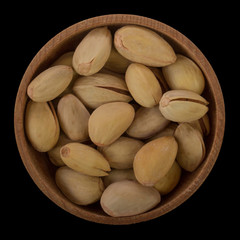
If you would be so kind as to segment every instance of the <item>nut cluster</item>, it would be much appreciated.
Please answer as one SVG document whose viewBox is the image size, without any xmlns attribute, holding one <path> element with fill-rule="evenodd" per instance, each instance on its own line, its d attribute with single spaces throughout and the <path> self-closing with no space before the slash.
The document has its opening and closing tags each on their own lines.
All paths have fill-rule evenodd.
<svg viewBox="0 0 240 240">
<path fill-rule="evenodd" d="M 100 27 L 89 31 L 81 41 L 74 51 L 65 53 L 48 68 L 33 79 L 26 90 L 30 99 L 27 104 L 25 116 L 25 132 L 32 146 L 39 152 L 47 152 L 49 159 L 57 168 L 55 175 L 56 184 L 64 195 L 72 202 L 79 205 L 88 205 L 99 201 L 104 212 L 113 217 L 131 216 L 145 212 L 153 208 L 160 203 L 161 197 L 171 192 L 177 185 L 181 179 L 182 171 L 194 172 L 205 158 L 205 150 L 204 137 L 209 134 L 210 128 L 208 114 L 208 101 L 201 96 L 205 86 L 204 75 L 198 66 L 189 58 L 181 54 L 176 54 L 172 46 L 157 33 L 147 28 L 131 25 L 126 25 L 112 32 L 106 27 Z"/>
</svg>

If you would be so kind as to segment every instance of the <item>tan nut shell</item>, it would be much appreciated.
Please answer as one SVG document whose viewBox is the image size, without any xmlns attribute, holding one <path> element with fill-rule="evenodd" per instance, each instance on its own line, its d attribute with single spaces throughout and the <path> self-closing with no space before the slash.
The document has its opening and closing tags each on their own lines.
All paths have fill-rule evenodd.
<svg viewBox="0 0 240 240">
<path fill-rule="evenodd" d="M 81 75 L 88 76 L 98 72 L 105 64 L 110 54 L 112 45 L 112 38 L 111 33 L 107 27 L 100 27 L 92 30 L 83 38 L 77 47 L 74 53 L 73 58 L 73 66 L 76 72 Z"/>
<path fill-rule="evenodd" d="M 132 138 L 124 137 L 122 136 L 111 144 L 107 146 L 103 147 L 99 147 L 98 149 L 104 156 L 108 161 L 110 165 L 112 168 L 123 169 L 132 168 L 133 166 L 133 162 L 135 155 L 138 151 L 144 144 L 143 142 Z"/>
<path fill-rule="evenodd" d="M 114 102 L 119 101 L 128 102 L 132 100 L 132 97 L 131 97 L 124 79 L 119 77 L 108 74 L 102 73 L 97 73 L 90 76 L 78 78 L 74 84 L 73 91 L 76 95 L 87 107 L 95 109 L 101 105 L 110 102 Z"/>
<path fill-rule="evenodd" d="M 25 128 L 26 134 L 33 147 L 40 152 L 46 152 L 53 148 L 58 141 L 59 135 L 60 130 L 58 120 L 54 109 L 50 101 L 48 104 L 47 102 L 39 103 L 30 100 L 27 105 L 26 109 L 25 118 Z"/>
<path fill-rule="evenodd" d="M 207 104 L 208 106 L 208 103 L 203 97 L 196 93 L 188 90 L 171 90 L 165 93 L 164 93 L 159 103 L 159 108 L 161 112 L 165 118 L 175 122 L 188 122 L 196 120 L 202 117 L 207 113 L 208 109 Z"/>
<path fill-rule="evenodd" d="M 114 44 L 118 52 L 126 58 L 133 62 L 140 63 L 148 66 L 159 67 L 165 66 L 175 62 L 176 56 L 172 47 L 158 34 L 147 28 L 138 26 L 131 25 L 127 25 L 119 29 L 115 32 L 114 39 Z"/>
<path fill-rule="evenodd" d="M 168 84 L 171 89 L 177 89 L 188 90 L 193 91 L 199 94 L 203 92 L 205 85 L 205 80 L 202 72 L 198 66 L 191 59 L 179 54 L 177 54 L 177 59 L 173 64 L 163 67 L 162 70 L 164 77 Z"/>
<path fill-rule="evenodd" d="M 171 122 L 165 118 L 161 113 L 158 106 L 154 106 L 156 107 L 148 108 L 140 107 L 136 112 L 135 117 L 132 123 L 126 132 L 130 136 L 135 138 L 144 139 L 148 138 L 152 136 L 163 129 Z"/>
<path fill-rule="evenodd" d="M 187 171 L 192 172 L 198 167 L 203 160 L 205 156 L 205 145 L 202 136 L 199 131 L 191 126 L 190 124 L 186 123 L 181 123 L 177 128 L 174 135 L 178 143 L 179 148 L 178 149 L 177 157 L 177 161 L 181 167 Z"/>
<path fill-rule="evenodd" d="M 133 64 L 130 64 L 126 72 L 126 73 L 125 77 L 127 86 L 129 90 L 135 101 L 144 107 L 152 107 L 158 104 L 162 96 L 162 91 L 159 83 L 153 72 L 147 67 L 141 64 L 135 63 L 131 63 Z"/>
<path fill-rule="evenodd" d="M 133 167 L 136 178 L 142 185 L 149 186 L 154 186 L 161 178 L 165 176 L 172 166 L 177 154 L 178 146 L 177 142 L 173 136 L 166 136 L 151 141 L 144 145 L 137 153 L 134 158 Z"/>
<path fill-rule="evenodd" d="M 101 178 L 98 177 L 88 176 L 75 171 L 66 166 L 57 169 L 55 176 L 56 183 L 59 188 L 64 195 L 71 201 L 76 204 L 81 205 L 88 205 L 93 203 L 99 200 L 103 192 L 104 188 L 104 186 Z"/>
<path fill-rule="evenodd" d="M 118 52 L 115 48 L 116 47 L 112 47 L 110 55 L 104 67 L 105 68 L 111 71 L 118 73 L 125 73 L 127 68 L 131 62 L 127 59 L 125 58 L 120 54 Z"/>
<path fill-rule="evenodd" d="M 106 188 L 101 197 L 100 202 L 101 206 L 106 213 L 111 216 L 116 217 L 130 216 L 140 214 L 146 212 L 154 207 L 160 202 L 161 198 L 159 192 L 154 188 L 146 187 L 134 181 L 126 180 L 113 183 Z"/>
<path fill-rule="evenodd" d="M 114 102 L 112 103 L 107 103 L 102 105 L 94 110 L 89 119 L 88 127 L 90 139 L 98 146 L 104 146 L 109 145 L 119 138 L 123 134 L 133 121 L 135 113 L 134 108 L 130 104 L 123 102 Z"/>
<path fill-rule="evenodd" d="M 160 196 L 165 195 L 169 193 L 176 187 L 180 180 L 181 174 L 182 171 L 180 166 L 179 165 L 175 160 L 172 166 L 165 176 L 158 181 L 154 186 L 160 193 L 162 195 Z"/>
<path fill-rule="evenodd" d="M 88 133 L 88 122 L 90 115 L 88 111 L 78 98 L 72 94 L 68 94 L 64 96 L 63 96 L 58 103 L 57 110 L 59 121 L 61 128 L 64 132 L 71 140 L 78 141 L 84 141 L 88 139 L 89 138 Z"/>
<path fill-rule="evenodd" d="M 106 187 L 113 183 L 118 181 L 129 180 L 136 180 L 134 173 L 132 168 L 128 168 L 130 169 L 113 169 L 110 171 L 108 176 L 104 176 L 103 178 L 104 186 Z"/>
<path fill-rule="evenodd" d="M 107 171 L 110 171 L 110 167 L 108 161 L 104 158 L 102 154 L 95 149 L 87 145 L 79 143 L 71 143 L 64 145 L 60 150 L 60 155 L 63 161 L 66 165 L 74 170 L 90 176 L 104 176 L 108 175 Z"/>
<path fill-rule="evenodd" d="M 27 93 L 28 95 L 33 101 L 38 102 L 46 102 L 52 100 L 58 96 L 67 88 L 71 81 L 73 77 L 73 70 L 71 67 L 64 65 L 58 65 L 49 68 L 42 72 L 36 77 L 31 81 L 27 89 Z"/>
</svg>

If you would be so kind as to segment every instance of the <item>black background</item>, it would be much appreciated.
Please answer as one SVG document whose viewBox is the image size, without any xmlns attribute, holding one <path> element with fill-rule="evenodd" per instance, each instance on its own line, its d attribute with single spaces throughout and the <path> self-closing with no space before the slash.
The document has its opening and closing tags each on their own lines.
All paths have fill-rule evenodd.
<svg viewBox="0 0 240 240">
<path fill-rule="evenodd" d="M 211 2 L 195 1 L 188 3 L 183 2 L 164 4 L 160 1 L 147 1 L 127 2 L 119 1 L 98 2 L 71 1 L 54 3 L 50 2 L 11 4 L 6 5 L 2 12 L 1 20 L 2 24 L 2 34 L 1 39 L 3 64 L 1 69 L 5 74 L 1 80 L 2 86 L 2 112 L 4 136 L 2 153 L 1 190 L 2 211 L 4 215 L 3 222 L 8 234 L 15 234 L 29 238 L 33 236 L 68 236 L 75 234 L 81 239 L 86 232 L 91 237 L 115 238 L 119 236 L 127 237 L 129 233 L 133 237 L 139 234 L 147 233 L 147 237 L 160 237 L 167 236 L 171 238 L 176 234 L 183 238 L 202 237 L 213 235 L 232 234 L 237 230 L 234 222 L 238 221 L 239 209 L 237 201 L 239 193 L 239 182 L 237 170 L 238 161 L 237 148 L 238 136 L 234 141 L 234 136 L 239 135 L 239 124 L 235 124 L 232 113 L 235 109 L 234 102 L 239 81 L 238 66 L 239 45 L 238 40 L 239 36 L 237 24 L 239 20 L 236 11 L 237 5 L 230 2 L 213 4 Z M 200 49 L 209 61 L 217 75 L 223 92 L 226 108 L 226 124 L 224 142 L 217 161 L 212 171 L 204 183 L 194 195 L 179 207 L 167 214 L 151 221 L 127 226 L 110 226 L 89 222 L 78 218 L 66 212 L 58 207 L 41 192 L 34 183 L 23 166 L 15 141 L 13 123 L 13 118 L 15 99 L 19 84 L 24 73 L 31 60 L 44 44 L 62 30 L 82 20 L 96 16 L 117 13 L 134 14 L 153 18 L 171 26 L 185 35 Z M 10 232 L 7 227 L 11 227 Z"/>
</svg>

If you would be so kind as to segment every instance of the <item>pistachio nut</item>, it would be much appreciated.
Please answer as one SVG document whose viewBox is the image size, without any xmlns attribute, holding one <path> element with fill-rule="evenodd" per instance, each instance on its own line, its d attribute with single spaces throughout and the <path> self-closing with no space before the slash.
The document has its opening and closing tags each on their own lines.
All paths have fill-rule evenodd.
<svg viewBox="0 0 240 240">
<path fill-rule="evenodd" d="M 66 135 L 72 140 L 77 141 L 84 141 L 88 139 L 89 138 L 88 133 L 88 122 L 90 115 L 88 111 L 78 98 L 72 94 L 68 94 L 64 96 L 63 96 L 58 103 L 57 110 L 59 121 L 61 128 Z"/>
<path fill-rule="evenodd" d="M 151 141 L 158 138 L 165 136 L 174 136 L 174 133 L 178 125 L 177 123 L 171 122 L 169 122 L 171 123 L 166 126 L 168 127 L 166 127 L 155 135 L 147 140 L 147 141 Z"/>
<path fill-rule="evenodd" d="M 46 152 L 53 148 L 57 142 L 59 137 L 60 130 L 58 120 L 54 109 L 51 102 L 46 102 L 40 103 L 30 100 L 27 105 L 26 109 L 25 118 L 25 128 L 26 134 L 30 142 L 35 149 L 40 152 Z"/>
<path fill-rule="evenodd" d="M 136 178 L 142 185 L 149 186 L 154 186 L 161 178 L 165 176 L 172 166 L 172 165 L 175 160 L 177 154 L 178 148 L 178 144 L 173 136 L 165 136 L 160 138 L 153 140 L 145 144 L 137 153 L 134 158 L 133 167 Z"/>
<path fill-rule="evenodd" d="M 28 86 L 27 91 L 28 96 L 34 101 L 37 102 L 46 102 L 52 100 L 58 96 L 67 88 L 71 81 L 73 77 L 73 71 L 71 67 L 64 65 L 58 65 L 49 68 L 42 72 L 36 77 L 32 80 Z"/>
<path fill-rule="evenodd" d="M 105 68 L 111 71 L 118 73 L 125 73 L 127 68 L 131 62 L 127 59 L 125 58 L 120 54 L 118 52 L 115 48 L 116 47 L 112 47 L 110 55 L 104 67 Z"/>
<path fill-rule="evenodd" d="M 60 148 L 68 143 L 74 142 L 72 140 L 67 137 L 66 136 L 64 133 L 60 132 L 60 135 L 57 144 L 51 150 L 47 152 L 49 159 L 54 165 L 60 167 L 65 165 L 65 164 L 62 160 L 60 154 Z"/>
<path fill-rule="evenodd" d="M 75 171 L 66 166 L 64 166 L 57 169 L 55 176 L 56 183 L 59 188 L 64 195 L 72 202 L 79 205 L 88 205 L 93 203 L 99 200 L 104 190 L 104 187 L 102 179 L 98 177 L 90 176 L 85 175 Z"/>
<path fill-rule="evenodd" d="M 132 123 L 126 132 L 129 136 L 136 138 L 142 139 L 146 139 L 152 136 L 163 129 L 171 122 L 165 118 L 161 113 L 158 106 L 155 106 L 151 108 L 140 107 L 136 112 L 135 117 Z"/>
<path fill-rule="evenodd" d="M 176 89 L 189 90 L 197 93 L 200 94 L 203 92 L 205 85 L 205 80 L 202 72 L 198 65 L 189 58 L 179 54 L 177 54 L 177 59 L 173 64 L 163 67 L 162 70 L 164 77 L 168 84 L 171 89 Z"/>
<path fill-rule="evenodd" d="M 93 111 L 89 119 L 88 125 L 89 135 L 92 142 L 99 146 L 104 146 L 109 145 L 119 138 L 126 130 L 131 124 L 134 118 L 135 113 L 134 109 L 130 104 L 123 102 L 113 102 L 111 103 L 107 103 L 102 105 Z"/>
<path fill-rule="evenodd" d="M 175 122 L 188 122 L 196 120 L 202 117 L 207 113 L 208 109 L 207 104 L 208 106 L 208 103 L 203 97 L 196 93 L 188 90 L 171 90 L 165 93 L 164 93 L 159 103 L 159 108 L 161 112 L 165 118 Z"/>
<path fill-rule="evenodd" d="M 188 123 L 192 126 L 200 131 L 203 136 L 207 136 L 210 132 L 210 123 L 209 119 L 208 114 L 205 114 L 203 117 L 197 120 L 190 122 Z"/>
<path fill-rule="evenodd" d="M 140 63 L 148 66 L 159 67 L 165 66 L 171 64 L 176 61 L 176 56 L 172 47 L 168 43 L 167 41 L 163 39 L 160 35 L 153 31 L 149 29 L 144 27 L 131 25 L 127 25 L 122 27 L 115 32 L 114 39 L 114 45 L 118 52 L 126 58 L 133 62 Z"/>
<path fill-rule="evenodd" d="M 187 171 L 192 172 L 198 167 L 203 160 L 205 156 L 205 146 L 202 135 L 201 134 L 198 130 L 194 128 L 188 123 L 181 123 L 177 128 L 174 134 L 179 146 L 177 156 L 177 161 L 181 167 Z"/>
<path fill-rule="evenodd" d="M 99 152 L 95 149 L 87 145 L 80 143 L 75 143 L 69 143 L 63 146 L 60 150 L 60 155 L 63 161 L 66 165 L 74 170 L 87 175 L 94 176 L 104 176 L 108 175 L 107 171 L 110 171 L 110 167 L 108 162 L 100 152 Z"/>
<path fill-rule="evenodd" d="M 132 96 L 137 103 L 144 107 L 152 107 L 158 104 L 162 96 L 162 91 L 159 83 L 153 72 L 147 67 L 141 64 L 135 63 L 131 63 L 127 69 L 125 77 L 127 86 Z"/>
<path fill-rule="evenodd" d="M 176 161 L 175 160 L 172 166 L 165 176 L 158 181 L 154 186 L 159 192 L 160 192 L 161 196 L 165 195 L 169 193 L 176 187 L 180 180 L 181 176 L 182 169 Z"/>
<path fill-rule="evenodd" d="M 108 176 L 104 176 L 103 179 L 104 186 L 106 187 L 115 182 L 126 180 L 136 180 L 134 173 L 132 168 L 128 168 L 130 169 L 113 169 L 110 171 Z"/>
<path fill-rule="evenodd" d="M 111 144 L 107 146 L 102 147 L 98 147 L 98 149 L 108 161 L 111 167 L 114 168 L 119 169 L 123 169 L 132 168 L 133 166 L 133 162 L 135 155 L 137 152 L 144 144 L 143 142 L 132 138 L 122 136 L 115 141 Z"/>
<path fill-rule="evenodd" d="M 113 183 L 106 188 L 103 193 L 101 197 L 100 202 L 102 209 L 109 215 L 113 217 L 117 217 L 130 216 L 140 214 L 146 212 L 154 207 L 160 202 L 161 198 L 159 192 L 155 188 L 143 186 L 136 181 L 124 180 L 125 181 L 120 181 Z"/>
<path fill-rule="evenodd" d="M 81 75 L 88 76 L 98 72 L 105 64 L 110 55 L 112 44 L 112 37 L 111 33 L 107 27 L 100 27 L 92 30 L 83 38 L 77 47 L 74 52 L 73 59 L 73 66 L 76 72 Z"/>
<path fill-rule="evenodd" d="M 88 107 L 94 109 L 105 103 L 112 102 L 120 102 L 118 101 L 128 102 L 132 100 L 124 79 L 108 74 L 101 73 L 97 73 L 90 76 L 82 77 L 78 78 L 74 84 L 73 91 L 78 98 Z"/>
<path fill-rule="evenodd" d="M 72 67 L 73 71 L 73 76 L 72 80 L 68 86 L 59 96 L 60 97 L 64 95 L 72 92 L 72 88 L 75 81 L 78 77 L 79 76 L 75 70 L 73 68 L 72 64 L 72 60 L 74 52 L 75 51 L 70 51 L 65 53 L 55 60 L 51 66 L 62 65 L 66 65 Z"/>
</svg>

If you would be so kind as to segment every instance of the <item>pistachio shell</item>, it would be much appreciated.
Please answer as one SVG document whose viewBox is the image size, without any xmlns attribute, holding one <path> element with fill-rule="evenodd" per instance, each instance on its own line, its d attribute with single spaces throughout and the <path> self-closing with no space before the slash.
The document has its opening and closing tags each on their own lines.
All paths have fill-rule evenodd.
<svg viewBox="0 0 240 240">
<path fill-rule="evenodd" d="M 104 146 L 109 145 L 119 138 L 123 134 L 133 121 L 135 113 L 134 108 L 130 104 L 123 102 L 114 102 L 112 103 L 107 103 L 102 105 L 93 111 L 89 119 L 88 127 L 90 139 L 98 146 Z"/>
<path fill-rule="evenodd" d="M 210 132 L 210 123 L 209 119 L 208 114 L 205 114 L 203 117 L 197 120 L 190 122 L 188 123 L 192 126 L 200 131 L 203 136 L 207 136 Z"/>
<path fill-rule="evenodd" d="M 174 136 L 174 133 L 178 125 L 177 123 L 171 122 L 170 123 L 170 124 L 162 130 L 152 137 L 147 140 L 147 141 L 151 141 L 158 138 L 165 136 Z"/>
<path fill-rule="evenodd" d="M 148 138 L 152 136 L 166 127 L 170 122 L 170 121 L 165 118 L 164 117 L 161 113 L 158 106 L 154 106 L 156 107 L 148 108 L 140 107 L 136 112 L 135 117 L 132 123 L 126 132 L 130 136 L 136 138 L 144 139 Z"/>
<path fill-rule="evenodd" d="M 114 47 L 112 47 L 110 55 L 105 65 L 104 66 L 105 68 L 117 73 L 125 73 L 127 68 L 131 62 L 127 59 L 125 58 L 120 54 L 118 52 Z"/>
<path fill-rule="evenodd" d="M 176 187 L 180 180 L 181 174 L 182 171 L 180 166 L 179 165 L 175 160 L 172 166 L 165 176 L 158 181 L 154 186 L 160 193 L 162 195 L 160 196 L 165 195 L 169 193 Z"/>
<path fill-rule="evenodd" d="M 30 100 L 27 105 L 25 116 L 25 128 L 26 134 L 30 142 L 35 149 L 40 152 L 46 152 L 53 148 L 57 142 L 59 137 L 60 130 L 58 120 L 54 109 L 51 103 L 52 102 L 46 103 L 47 102 L 39 103 Z"/>
<path fill-rule="evenodd" d="M 73 71 L 71 67 L 64 65 L 58 65 L 49 68 L 42 72 L 36 77 L 31 81 L 27 89 L 27 93 L 28 95 L 33 101 L 38 102 L 46 102 L 52 100 L 58 96 L 67 88 L 71 81 L 73 77 Z"/>
<path fill-rule="evenodd" d="M 115 141 L 111 144 L 107 146 L 103 147 L 99 147 L 98 149 L 104 156 L 108 161 L 111 167 L 114 168 L 121 169 L 132 168 L 133 166 L 133 162 L 135 155 L 139 149 L 143 146 L 144 143 L 138 140 L 131 138 L 125 137 L 121 137 Z"/>
<path fill-rule="evenodd" d="M 174 134 L 179 146 L 177 156 L 177 161 L 181 167 L 187 171 L 193 172 L 200 164 L 203 160 L 205 156 L 205 145 L 202 136 L 199 131 L 191 126 L 190 124 L 186 123 L 181 123 L 177 128 Z"/>
<path fill-rule="evenodd" d="M 60 124 L 61 128 L 64 132 L 71 140 L 78 141 L 84 141 L 88 139 L 89 138 L 88 133 L 88 122 L 90 115 L 88 111 L 78 98 L 72 94 L 68 94 L 64 96 L 63 96 L 58 103 L 57 110 Z"/>
<path fill-rule="evenodd" d="M 90 176 L 104 176 L 108 175 L 107 171 L 110 171 L 110 167 L 108 161 L 104 158 L 102 154 L 95 149 L 87 145 L 79 143 L 69 143 L 65 145 L 60 149 L 60 155 L 63 161 L 66 165 L 74 170 Z"/>
<path fill-rule="evenodd" d="M 131 25 L 127 25 L 119 29 L 115 32 L 114 39 L 114 44 L 118 52 L 126 58 L 133 62 L 141 63 L 148 66 L 159 67 L 165 66 L 175 62 L 176 56 L 172 47 L 158 34 L 147 28 L 138 26 Z"/>
<path fill-rule="evenodd" d="M 71 201 L 76 204 L 81 205 L 88 205 L 93 203 L 99 200 L 103 192 L 104 188 L 104 186 L 101 178 L 98 177 L 88 176 L 75 171 L 66 166 L 57 169 L 55 176 L 56 183 L 59 188 L 64 195 Z"/>
<path fill-rule="evenodd" d="M 170 169 L 176 157 L 178 148 L 178 144 L 173 136 L 165 136 L 160 138 L 153 140 L 144 145 L 137 153 L 134 158 L 133 167 L 136 178 L 142 185 L 149 186 L 154 186 L 161 178 L 165 176 Z"/>
<path fill-rule="evenodd" d="M 134 173 L 132 168 L 128 168 L 130 169 L 113 169 L 110 171 L 108 176 L 104 176 L 103 178 L 104 186 L 106 187 L 115 182 L 126 180 L 136 180 Z"/>
<path fill-rule="evenodd" d="M 100 202 L 101 206 L 106 213 L 111 216 L 116 217 L 130 216 L 140 214 L 146 212 L 154 207 L 160 202 L 161 198 L 159 193 L 156 189 L 148 187 L 143 186 L 137 182 L 128 180 L 123 180 L 125 181 L 121 181 L 113 183 L 106 188 L 101 197 Z"/>
<path fill-rule="evenodd" d="M 135 63 L 131 63 L 133 64 L 130 64 L 126 72 L 125 79 L 126 77 L 126 83 L 129 90 L 135 101 L 144 107 L 152 107 L 158 104 L 162 96 L 162 91 L 159 83 L 153 72 L 147 67 L 141 64 Z"/>
<path fill-rule="evenodd" d="M 173 64 L 163 67 L 162 70 L 164 76 L 168 84 L 171 89 L 176 89 L 189 90 L 197 93 L 200 94 L 203 92 L 205 85 L 205 80 L 202 72 L 198 66 L 191 59 L 179 54 L 177 54 L 177 59 Z"/>
<path fill-rule="evenodd" d="M 112 45 L 112 38 L 111 33 L 107 27 L 100 27 L 92 30 L 83 38 L 77 47 L 74 53 L 73 58 L 73 66 L 76 72 L 81 75 L 88 76 L 98 72 L 105 64 L 110 54 Z"/>
<path fill-rule="evenodd" d="M 203 97 L 196 93 L 191 91 L 185 90 L 171 90 L 165 93 L 164 93 L 161 99 L 159 104 L 159 108 L 164 117 L 172 121 L 177 122 L 188 122 L 196 120 L 202 117 L 207 113 L 208 109 L 207 104 L 208 106 L 208 103 Z"/>
<path fill-rule="evenodd" d="M 132 97 L 131 97 L 125 82 L 123 78 L 118 77 L 108 74 L 101 73 L 97 73 L 90 76 L 85 77 L 81 77 L 77 79 L 73 87 L 73 91 L 76 95 L 87 107 L 95 109 L 101 105 L 106 103 L 119 101 L 128 102 L 132 100 Z"/>
</svg>

